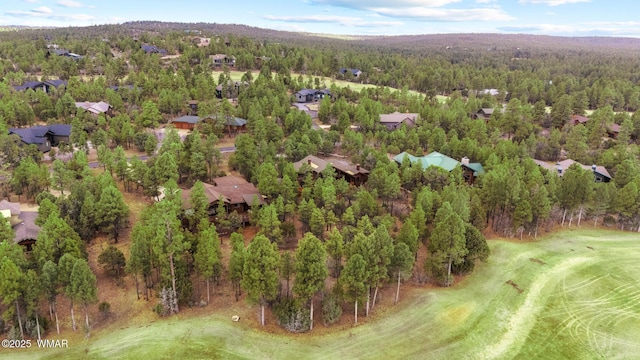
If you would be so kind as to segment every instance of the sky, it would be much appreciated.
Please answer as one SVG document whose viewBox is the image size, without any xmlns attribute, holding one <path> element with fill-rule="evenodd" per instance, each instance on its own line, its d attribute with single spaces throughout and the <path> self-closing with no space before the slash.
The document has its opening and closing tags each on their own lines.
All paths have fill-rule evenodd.
<svg viewBox="0 0 640 360">
<path fill-rule="evenodd" d="M 141 20 L 181 22 L 202 22 L 247 25 L 278 30 L 343 35 L 396 35 L 462 33 L 518 33 L 566 36 L 611 36 L 640 37 L 640 18 L 636 10 L 639 3 L 635 0 L 287 0 L 239 0 L 233 1 L 217 0 L 3 0 L 0 9 L 0 25 L 56 26 L 60 27 L 110 24 Z"/>
</svg>

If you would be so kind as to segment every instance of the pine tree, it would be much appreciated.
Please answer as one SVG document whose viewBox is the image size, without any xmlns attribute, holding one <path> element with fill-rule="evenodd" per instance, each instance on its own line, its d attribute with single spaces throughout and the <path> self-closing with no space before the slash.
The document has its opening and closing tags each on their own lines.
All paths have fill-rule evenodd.
<svg viewBox="0 0 640 360">
<path fill-rule="evenodd" d="M 208 220 L 204 218 L 200 224 L 205 224 L 198 237 L 199 239 L 196 251 L 194 257 L 195 266 L 202 277 L 205 278 L 207 286 L 207 305 L 210 301 L 210 280 L 218 276 L 221 271 L 221 262 L 220 258 L 221 254 L 220 247 L 220 243 L 215 226 L 208 226 Z"/>
<path fill-rule="evenodd" d="M 355 305 L 354 316 L 355 322 L 357 325 L 358 309 L 358 305 L 367 290 L 365 282 L 367 277 L 367 265 L 361 254 L 353 254 L 347 261 L 340 278 L 342 283 L 345 287 L 345 294 L 349 300 L 353 301 Z"/>
<path fill-rule="evenodd" d="M 294 294 L 303 300 L 310 303 L 310 330 L 313 330 L 313 296 L 319 291 L 324 288 L 324 281 L 328 275 L 328 271 L 326 267 L 326 251 L 324 246 L 321 241 L 310 233 L 306 233 L 299 243 L 296 252 L 295 260 L 296 275 L 293 288 Z"/>
<path fill-rule="evenodd" d="M 97 301 L 97 289 L 96 278 L 94 274 L 87 263 L 84 259 L 77 259 L 74 263 L 70 278 L 70 282 L 71 290 L 70 289 L 71 298 L 77 302 L 81 302 L 84 307 L 86 331 L 90 333 L 90 327 L 88 313 L 88 304 Z"/>
<path fill-rule="evenodd" d="M 261 326 L 265 325 L 264 309 L 268 301 L 273 299 L 277 296 L 279 283 L 278 276 L 279 256 L 276 245 L 270 242 L 266 236 L 262 235 L 257 235 L 248 246 L 242 274 L 242 286 L 247 292 L 248 297 L 253 301 L 260 303 L 261 309 Z"/>
<path fill-rule="evenodd" d="M 122 193 L 113 185 L 110 185 L 103 189 L 96 209 L 97 217 L 100 221 L 100 226 L 108 233 L 112 235 L 117 244 L 120 232 L 128 223 L 129 209 L 124 200 Z"/>
</svg>

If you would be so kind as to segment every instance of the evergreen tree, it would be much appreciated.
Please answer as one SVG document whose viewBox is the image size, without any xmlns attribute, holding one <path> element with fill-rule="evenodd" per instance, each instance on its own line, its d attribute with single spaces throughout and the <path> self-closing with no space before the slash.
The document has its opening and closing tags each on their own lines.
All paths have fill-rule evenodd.
<svg viewBox="0 0 640 360">
<path fill-rule="evenodd" d="M 77 259 L 74 263 L 70 278 L 70 287 L 71 285 L 70 293 L 72 300 L 82 303 L 84 307 L 86 331 L 90 333 L 90 327 L 88 313 L 88 304 L 97 301 L 97 289 L 96 278 L 86 261 L 83 259 Z"/>
<path fill-rule="evenodd" d="M 345 294 L 349 300 L 353 301 L 355 305 L 354 316 L 354 321 L 357 325 L 358 307 L 358 303 L 361 302 L 367 290 L 365 282 L 367 277 L 367 265 L 361 254 L 353 254 L 347 261 L 344 269 L 341 274 L 340 281 L 345 287 Z"/>
<path fill-rule="evenodd" d="M 243 276 L 244 265 L 246 257 L 246 250 L 242 234 L 235 232 L 231 234 L 230 239 L 232 249 L 229 262 L 229 276 L 234 288 L 235 297 L 237 302 L 239 297 L 241 288 L 241 283 Z"/>
<path fill-rule="evenodd" d="M 221 255 L 220 244 L 215 225 L 209 225 L 207 219 L 202 219 L 201 224 L 203 228 L 198 235 L 199 238 L 197 248 L 194 257 L 195 266 L 202 277 L 206 279 L 207 287 L 207 305 L 210 301 L 210 280 L 213 278 L 219 277 L 221 270 Z"/>
<path fill-rule="evenodd" d="M 120 231 L 128 224 L 129 209 L 124 200 L 122 193 L 113 185 L 110 185 L 103 189 L 96 207 L 97 219 L 100 219 L 100 226 L 108 233 L 112 235 L 117 244 Z"/>
<path fill-rule="evenodd" d="M 295 258 L 296 275 L 293 290 L 294 294 L 303 300 L 310 303 L 310 330 L 313 330 L 313 296 L 319 291 L 324 288 L 324 281 L 328 275 L 328 271 L 326 267 L 326 251 L 324 246 L 321 241 L 310 233 L 306 233 L 304 237 L 299 242 Z"/>
<path fill-rule="evenodd" d="M 265 324 L 264 309 L 268 301 L 272 300 L 277 296 L 278 290 L 278 274 L 279 256 L 276 245 L 270 242 L 266 236 L 258 234 L 248 246 L 242 274 L 241 285 L 247 291 L 247 295 L 252 301 L 259 302 L 261 307 L 261 313 L 260 322 L 263 327 Z"/>
</svg>

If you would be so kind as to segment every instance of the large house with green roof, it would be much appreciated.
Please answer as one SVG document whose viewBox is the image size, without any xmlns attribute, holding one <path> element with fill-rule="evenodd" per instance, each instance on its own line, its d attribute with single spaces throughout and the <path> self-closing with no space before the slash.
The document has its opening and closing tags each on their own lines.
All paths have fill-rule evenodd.
<svg viewBox="0 0 640 360">
<path fill-rule="evenodd" d="M 399 164 L 401 164 L 406 156 L 412 164 L 420 164 L 424 170 L 432 166 L 436 166 L 450 172 L 459 166 L 462 168 L 463 175 L 467 183 L 472 184 L 474 183 L 476 177 L 480 174 L 485 173 L 481 163 L 471 163 L 466 156 L 459 161 L 435 151 L 427 155 L 419 157 L 417 157 L 406 152 L 403 152 L 397 155 L 392 159 Z"/>
</svg>

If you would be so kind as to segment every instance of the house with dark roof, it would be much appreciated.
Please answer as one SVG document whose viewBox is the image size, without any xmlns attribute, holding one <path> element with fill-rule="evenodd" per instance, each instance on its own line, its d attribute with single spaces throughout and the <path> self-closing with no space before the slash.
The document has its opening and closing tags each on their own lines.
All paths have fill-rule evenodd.
<svg viewBox="0 0 640 360">
<path fill-rule="evenodd" d="M 13 128 L 9 129 L 9 135 L 14 134 L 18 136 L 23 144 L 29 145 L 31 144 L 35 144 L 41 152 L 48 152 L 52 146 L 58 146 L 60 142 L 64 142 L 68 143 L 71 130 L 71 125 L 67 124 L 53 124 L 55 125 L 37 126 L 26 128 Z"/>
<path fill-rule="evenodd" d="M 171 123 L 176 127 L 174 128 L 181 129 L 192 130 L 196 127 L 194 126 L 202 119 L 198 116 L 188 115 L 184 116 L 182 116 L 175 119 L 171 120 Z"/>
<path fill-rule="evenodd" d="M 211 59 L 214 66 L 216 67 L 220 67 L 224 65 L 226 65 L 230 67 L 234 67 L 236 62 L 236 57 L 234 56 L 228 56 L 225 54 L 213 54 L 215 55 L 210 55 L 210 59 Z"/>
<path fill-rule="evenodd" d="M 488 122 L 494 112 L 494 108 L 481 108 L 477 113 L 472 116 L 473 119 L 480 119 L 486 121 L 484 122 Z"/>
<path fill-rule="evenodd" d="M 369 170 L 365 169 L 358 164 L 354 164 L 344 159 L 333 157 L 329 157 L 324 159 L 311 155 L 310 155 L 297 162 L 293 163 L 294 169 L 302 175 L 301 178 L 305 175 L 307 171 L 312 171 L 314 178 L 321 175 L 328 165 L 331 165 L 335 170 L 337 177 L 344 179 L 351 184 L 358 186 L 364 184 L 368 180 Z"/>
<path fill-rule="evenodd" d="M 379 120 L 380 124 L 384 126 L 389 130 L 395 130 L 401 127 L 403 124 L 407 127 L 414 127 L 418 118 L 418 113 L 401 113 L 396 111 L 396 112 L 389 114 L 381 114 Z"/>
<path fill-rule="evenodd" d="M 35 91 L 40 90 L 44 91 L 49 94 L 54 88 L 66 87 L 68 82 L 64 80 L 58 80 L 32 81 L 27 81 L 21 85 L 13 86 L 14 90 L 19 91 L 24 91 L 30 89 Z"/>
<path fill-rule="evenodd" d="M 7 218 L 15 234 L 14 241 L 23 247 L 25 251 L 30 252 L 37 239 L 40 229 L 35 223 L 38 213 L 29 211 L 20 211 L 20 203 L 13 203 L 3 199 L 0 203 L 0 221 Z"/>
<path fill-rule="evenodd" d="M 220 117 L 217 115 L 207 115 L 200 120 L 205 121 L 209 121 L 214 122 L 223 121 L 224 130 L 225 129 L 229 135 L 241 133 L 246 131 L 247 127 L 247 120 L 241 118 L 230 116 L 224 116 Z"/>
<path fill-rule="evenodd" d="M 485 172 L 481 163 L 471 163 L 467 157 L 464 157 L 459 161 L 435 151 L 427 155 L 421 157 L 417 157 L 405 152 L 400 153 L 393 158 L 394 161 L 400 165 L 406 157 L 411 164 L 416 164 L 420 166 L 425 170 L 431 167 L 439 167 L 449 172 L 453 171 L 456 167 L 460 166 L 462 170 L 463 176 L 466 182 L 472 185 L 477 177 Z"/>
<path fill-rule="evenodd" d="M 564 175 L 571 165 L 576 164 L 583 168 L 585 170 L 592 171 L 594 176 L 594 182 L 610 182 L 612 179 L 612 177 L 604 166 L 599 166 L 594 164 L 590 166 L 579 163 L 571 159 L 567 159 L 556 163 L 555 164 L 535 159 L 534 160 L 535 163 L 551 172 L 556 174 L 561 177 Z"/>
<path fill-rule="evenodd" d="M 302 89 L 294 94 L 295 98 L 298 103 L 305 103 L 319 101 L 323 99 L 327 96 L 331 98 L 332 96 L 329 89 L 315 90 L 317 89 Z"/>
<path fill-rule="evenodd" d="M 340 74 L 344 76 L 344 75 L 348 75 L 354 78 L 359 78 L 362 73 L 362 71 L 358 69 L 354 68 L 340 68 L 339 71 Z"/>
<path fill-rule="evenodd" d="M 213 179 L 213 184 L 203 183 L 205 190 L 205 195 L 209 203 L 209 214 L 214 216 L 217 209 L 219 200 L 222 199 L 227 213 L 235 211 L 241 214 L 245 214 L 256 201 L 260 205 L 266 204 L 264 199 L 256 187 L 256 186 L 242 178 L 234 176 L 225 176 Z M 190 200 L 191 189 L 182 191 L 183 206 L 187 209 L 191 207 Z"/>
<path fill-rule="evenodd" d="M 141 48 L 145 53 L 150 54 L 158 54 L 161 56 L 165 56 L 168 54 L 167 50 L 156 47 L 158 46 L 147 44 L 143 44 L 142 43 Z"/>
<path fill-rule="evenodd" d="M 60 48 L 51 48 L 53 49 L 49 49 L 46 55 L 49 56 L 53 55 L 57 56 L 61 56 L 68 57 L 74 60 L 79 60 L 83 58 L 84 56 L 74 53 L 66 49 Z"/>
</svg>

